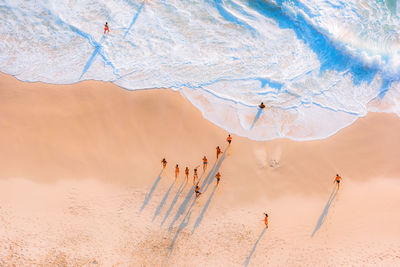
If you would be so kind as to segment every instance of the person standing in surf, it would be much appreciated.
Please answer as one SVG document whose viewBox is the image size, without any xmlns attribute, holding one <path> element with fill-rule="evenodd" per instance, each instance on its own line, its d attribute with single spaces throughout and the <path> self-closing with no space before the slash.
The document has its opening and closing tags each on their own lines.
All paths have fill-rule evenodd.
<svg viewBox="0 0 400 267">
<path fill-rule="evenodd" d="M 109 33 L 109 29 L 108 22 L 105 22 L 104 29 L 104 34 Z"/>
<path fill-rule="evenodd" d="M 262 101 L 258 107 L 261 109 L 264 109 L 265 107 L 264 103 Z"/>
</svg>

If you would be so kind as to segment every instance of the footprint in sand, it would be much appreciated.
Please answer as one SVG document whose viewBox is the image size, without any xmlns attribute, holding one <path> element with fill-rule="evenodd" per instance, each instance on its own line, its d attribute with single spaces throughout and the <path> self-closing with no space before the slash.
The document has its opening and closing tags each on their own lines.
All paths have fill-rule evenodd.
<svg viewBox="0 0 400 267">
<path fill-rule="evenodd" d="M 269 166 L 272 168 L 278 168 L 279 166 L 279 161 L 274 159 L 271 159 L 269 162 Z"/>
</svg>

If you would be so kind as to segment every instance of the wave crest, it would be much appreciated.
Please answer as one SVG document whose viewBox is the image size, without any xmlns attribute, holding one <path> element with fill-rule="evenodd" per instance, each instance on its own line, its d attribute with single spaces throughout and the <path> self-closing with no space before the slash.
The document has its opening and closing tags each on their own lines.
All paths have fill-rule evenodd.
<svg viewBox="0 0 400 267">
<path fill-rule="evenodd" d="M 210 120 L 231 132 L 259 140 L 287 137 L 298 140 L 320 139 L 331 135 L 366 114 L 368 110 L 400 113 L 396 98 L 399 93 L 398 79 L 400 72 L 400 22 L 395 4 L 378 1 L 327 1 L 305 0 L 300 1 L 278 0 L 183 0 L 134 2 L 123 0 L 102 1 L 84 0 L 75 3 L 59 0 L 56 6 L 52 1 L 16 0 L 4 1 L 0 8 L 2 22 L 0 26 L 0 71 L 11 74 L 22 80 L 52 83 L 72 83 L 87 79 L 110 81 L 126 89 L 169 88 L 180 90 Z M 103 24 L 106 20 L 110 23 L 111 33 L 103 36 Z M 262 101 L 268 106 L 261 114 L 256 106 Z"/>
</svg>

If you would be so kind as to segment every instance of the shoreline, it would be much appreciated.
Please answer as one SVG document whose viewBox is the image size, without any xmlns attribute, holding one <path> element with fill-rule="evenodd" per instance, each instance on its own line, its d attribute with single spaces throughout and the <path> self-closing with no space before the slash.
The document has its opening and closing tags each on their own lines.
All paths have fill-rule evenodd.
<svg viewBox="0 0 400 267">
<path fill-rule="evenodd" d="M 113 84 L 93 81 L 70 85 L 58 85 L 39 83 L 27 83 L 19 81 L 11 76 L 0 74 L 1 86 L 7 90 L 2 90 L 0 111 L 4 114 L 3 123 L 7 132 L 3 131 L 3 141 L 9 136 L 16 139 L 15 144 L 21 147 L 13 147 L 7 142 L 3 142 L 2 146 L 11 150 L 7 157 L 3 156 L 3 160 L 10 160 L 12 154 L 18 159 L 17 152 L 24 146 L 37 146 L 48 157 L 50 153 L 56 153 L 65 148 L 69 155 L 63 159 L 73 160 L 72 155 L 77 157 L 83 165 L 83 153 L 87 153 L 94 160 L 101 160 L 95 156 L 100 155 L 101 149 L 112 149 L 112 153 L 120 153 L 124 160 L 132 164 L 136 161 L 141 161 L 140 156 L 132 149 L 135 160 L 128 160 L 129 152 L 127 148 L 139 145 L 140 149 L 156 162 L 164 156 L 179 162 L 180 154 L 186 153 L 190 143 L 184 131 L 187 127 L 194 140 L 202 144 L 194 144 L 199 153 L 189 151 L 184 157 L 189 157 L 188 165 L 197 165 L 199 154 L 215 154 L 212 147 L 203 152 L 199 148 L 209 141 L 195 128 L 206 128 L 208 136 L 215 139 L 215 146 L 225 144 L 226 131 L 203 118 L 201 112 L 194 107 L 180 92 L 162 89 L 153 89 L 134 91 L 125 90 Z M 358 119 L 355 123 L 343 129 L 333 136 L 327 139 L 308 141 L 294 141 L 286 138 L 267 141 L 256 141 L 243 137 L 234 135 L 234 144 L 240 142 L 240 149 L 256 158 L 261 168 L 268 168 L 273 160 L 281 164 L 281 157 L 287 157 L 286 162 L 297 157 L 296 152 L 309 155 L 315 158 L 323 155 L 324 149 L 312 150 L 316 147 L 327 146 L 326 154 L 336 154 L 333 158 L 338 162 L 329 167 L 333 170 L 339 166 L 350 167 L 348 163 L 339 156 L 350 158 L 353 152 L 355 158 L 368 143 L 368 139 L 374 140 L 400 130 L 400 120 L 395 114 L 377 113 L 368 113 L 367 117 Z M 398 158 L 400 154 L 394 149 L 388 149 L 400 144 L 396 136 L 391 136 L 385 140 L 378 140 L 386 147 L 374 146 L 375 153 L 379 153 L 379 157 L 389 159 Z M 155 132 L 158 147 L 157 152 L 146 136 L 150 132 Z M 179 131 L 179 138 L 169 133 L 166 138 L 159 134 L 166 129 L 171 132 L 170 128 Z M 354 142 L 356 151 L 346 152 L 346 146 Z M 92 134 L 99 138 L 98 143 L 85 134 Z M 24 134 L 28 129 L 34 131 L 25 138 Z M 107 131 L 119 135 L 115 137 L 107 135 Z M 178 151 L 165 155 L 165 151 L 173 151 L 176 147 Z M 140 140 L 129 139 L 129 134 Z M 31 160 L 35 160 L 36 155 L 29 155 Z M 69 142 L 74 148 L 70 147 L 62 142 Z M 397 173 L 400 169 L 396 167 L 392 173 Z M 142 125 L 142 121 L 148 119 L 148 123 Z M 48 124 L 44 124 L 42 120 L 48 120 Z M 172 113 L 165 117 L 164 113 Z M 185 142 L 179 142 L 180 137 Z M 83 144 L 85 148 L 78 149 Z M 287 150 L 284 154 L 281 149 Z M 111 144 L 106 144 L 109 139 Z M 147 163 L 143 161 L 139 165 Z"/>
<path fill-rule="evenodd" d="M 230 131 L 219 122 L 207 117 L 207 115 L 198 105 L 204 101 L 209 101 L 201 95 L 194 96 L 189 96 L 187 92 L 192 90 L 188 88 L 178 89 L 175 90 L 170 88 L 149 88 L 129 89 L 120 85 L 114 84 L 113 81 L 107 81 L 93 80 L 95 79 L 77 81 L 73 83 L 64 84 L 50 83 L 39 81 L 24 81 L 11 74 L 0 72 L 0 77 L 8 77 L 14 79 L 19 82 L 35 85 L 36 84 L 40 84 L 48 86 L 77 86 L 82 83 L 98 83 L 109 86 L 113 86 L 128 92 L 135 92 L 167 90 L 178 93 L 189 102 L 197 109 L 198 109 L 204 118 L 228 133 Z M 252 141 L 263 142 L 278 140 L 288 140 L 296 142 L 304 142 L 325 140 L 335 135 L 344 129 L 352 125 L 357 121 L 364 118 L 369 114 L 373 113 L 395 115 L 400 119 L 397 113 L 387 111 L 391 109 L 386 109 L 386 111 L 377 112 L 375 111 L 367 111 L 366 116 L 354 117 L 354 119 L 347 119 L 346 125 L 342 126 L 323 137 L 312 137 L 298 138 L 283 136 L 285 137 L 278 137 L 271 139 L 258 139 L 254 137 L 247 136 L 242 133 L 246 133 L 247 129 L 238 129 L 243 135 L 232 133 L 241 137 L 246 138 Z M 375 110 L 380 104 L 375 97 L 366 105 L 371 107 L 371 110 Z M 258 112 L 254 112 L 254 119 L 253 124 L 259 122 L 260 118 L 259 114 L 259 109 L 253 108 L 258 111 Z M 206 92 L 218 98 L 221 98 L 209 92 Z"/>
<path fill-rule="evenodd" d="M 222 177 L 219 187 L 215 187 L 215 178 L 210 175 L 207 189 L 198 201 L 194 202 L 187 225 L 182 224 L 185 212 L 177 219 L 170 232 L 169 227 L 191 189 L 193 168 L 200 164 L 204 154 L 209 160 L 208 176 L 215 163 L 215 148 L 218 144 L 225 152 L 227 132 L 203 118 L 202 113 L 178 92 L 163 89 L 133 91 L 123 90 L 114 84 L 98 82 L 84 82 L 72 85 L 33 84 L 21 82 L 7 75 L 0 74 L 0 159 L 2 166 L 0 173 L 0 229 L 0 240 L 5 246 L 0 249 L 0 265 L 46 264 L 91 265 L 94 261 L 102 267 L 114 264 L 140 266 L 183 266 L 195 261 L 201 266 L 241 266 L 250 255 L 250 266 L 275 265 L 297 266 L 299 261 L 305 264 L 319 264 L 321 259 L 334 266 L 354 264 L 398 264 L 400 260 L 400 218 L 396 212 L 400 197 L 400 167 L 398 163 L 400 156 L 400 121 L 396 114 L 371 113 L 327 139 L 312 141 L 295 141 L 284 139 L 260 142 L 233 135 L 232 145 L 219 167 Z M 344 178 L 339 193 L 326 212 L 326 218 L 312 239 L 310 236 L 326 206 L 333 187 L 333 179 L 337 172 Z M 180 186 L 184 183 L 183 172 L 185 165 L 190 168 L 189 182 L 178 195 Z M 270 228 L 263 234 L 263 212 L 270 213 Z M 180 164 L 181 175 L 174 184 L 173 168 L 176 163 Z M 160 176 L 162 157 L 168 160 L 167 170 Z M 168 250 L 172 243 L 174 248 L 168 257 Z M 176 195 L 176 204 L 172 205 Z M 160 227 L 165 216 L 165 223 Z"/>
</svg>

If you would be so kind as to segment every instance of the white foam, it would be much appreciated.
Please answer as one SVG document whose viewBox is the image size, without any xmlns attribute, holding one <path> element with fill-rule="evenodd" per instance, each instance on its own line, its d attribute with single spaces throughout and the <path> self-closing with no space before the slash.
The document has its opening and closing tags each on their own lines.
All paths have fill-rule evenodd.
<svg viewBox="0 0 400 267">
<path fill-rule="evenodd" d="M 319 139 L 331 135 L 366 114 L 368 110 L 398 112 L 397 105 L 398 86 L 390 85 L 390 81 L 397 80 L 400 73 L 400 18 L 386 8 L 386 4 L 373 1 L 318 1 L 314 0 L 288 1 L 247 1 L 243 0 L 219 1 L 185 0 L 158 1 L 154 0 L 149 2 L 116 0 L 103 1 L 83 0 L 77 2 L 64 0 L 54 1 L 15 0 L 5 2 L 0 10 L 2 21 L 0 25 L 0 71 L 14 75 L 21 80 L 54 83 L 74 83 L 80 80 L 92 79 L 112 82 L 127 89 L 158 88 L 182 89 L 185 96 L 202 111 L 205 117 L 231 132 L 260 140 L 284 137 L 300 140 Z M 268 107 L 251 128 L 259 101 L 264 101 Z M 103 37 L 103 25 L 106 20 L 110 24 L 111 33 Z M 382 94 L 385 84 L 389 84 L 388 93 Z M 383 105 L 375 104 L 379 95 L 384 97 L 378 101 Z"/>
</svg>

